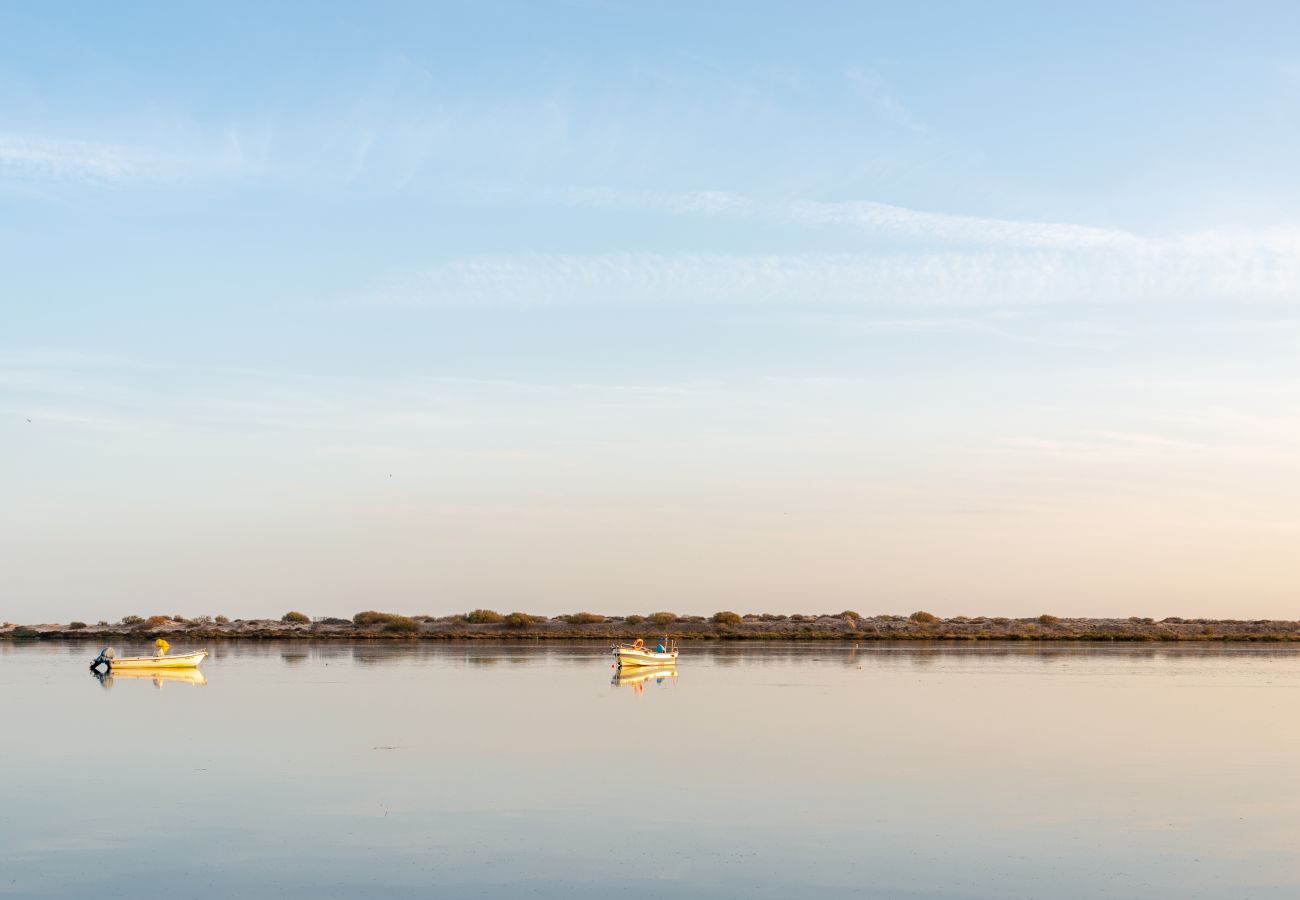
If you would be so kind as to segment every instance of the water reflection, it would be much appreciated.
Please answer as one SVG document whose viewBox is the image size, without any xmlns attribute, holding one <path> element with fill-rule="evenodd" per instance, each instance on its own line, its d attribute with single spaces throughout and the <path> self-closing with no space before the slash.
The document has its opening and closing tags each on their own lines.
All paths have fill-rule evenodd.
<svg viewBox="0 0 1300 900">
<path fill-rule="evenodd" d="M 606 896 L 834 900 L 868 897 L 1089 900 L 1103 896 L 1149 900 L 1290 900 L 1299 895 L 1300 719 L 1289 713 L 1300 688 L 1300 645 L 1046 645 L 841 642 L 683 645 L 680 667 L 611 671 L 607 642 L 375 642 L 218 642 L 205 666 L 213 687 L 194 693 L 163 681 L 202 682 L 200 672 L 121 671 L 106 679 L 151 680 L 155 685 L 88 691 L 83 673 L 98 644 L 48 641 L 20 646 L 0 640 L 0 718 L 8 779 L 0 814 L 0 896 L 135 898 L 142 880 L 186 885 L 186 897 L 352 897 L 595 900 Z M 148 814 L 119 829 L 121 811 L 148 802 Z M 143 656 L 149 645 L 135 641 L 122 652 Z"/>
<path fill-rule="evenodd" d="M 617 668 L 610 684 L 620 687 L 632 687 L 637 694 L 644 693 L 646 682 L 652 682 L 657 685 L 674 684 L 678 676 L 676 666 L 651 666 L 647 667 Z"/>
<path fill-rule="evenodd" d="M 175 682 L 201 686 L 206 685 L 208 680 L 205 674 L 199 669 L 160 669 L 137 668 L 105 672 L 93 668 L 90 672 L 105 689 L 111 689 L 118 680 L 151 680 L 156 689 L 161 689 L 164 682 Z"/>
</svg>

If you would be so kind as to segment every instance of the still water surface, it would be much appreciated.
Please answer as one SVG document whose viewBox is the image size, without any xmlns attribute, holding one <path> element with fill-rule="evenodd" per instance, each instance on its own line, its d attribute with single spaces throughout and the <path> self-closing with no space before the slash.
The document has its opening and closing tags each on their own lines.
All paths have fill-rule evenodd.
<svg viewBox="0 0 1300 900">
<path fill-rule="evenodd" d="M 1286 647 L 1133 647 L 745 645 L 684 648 L 678 676 L 618 685 L 603 645 L 263 644 L 218 644 L 204 666 L 206 683 L 117 677 L 103 686 L 85 670 L 97 645 L 0 645 L 0 897 L 63 897 L 486 897 L 1292 898 L 1300 894 L 1300 651 Z"/>
</svg>

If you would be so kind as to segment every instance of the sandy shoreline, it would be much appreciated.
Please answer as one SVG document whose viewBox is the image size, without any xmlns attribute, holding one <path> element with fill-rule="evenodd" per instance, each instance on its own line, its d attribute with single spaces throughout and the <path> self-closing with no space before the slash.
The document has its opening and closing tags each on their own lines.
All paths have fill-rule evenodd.
<svg viewBox="0 0 1300 900">
<path fill-rule="evenodd" d="M 132 638 L 323 640 L 338 639 L 439 640 L 619 640 L 667 635 L 678 640 L 855 640 L 924 640 L 979 641 L 984 640 L 1165 642 L 1300 641 L 1300 622 L 1283 620 L 1221 620 L 1168 618 L 1158 621 L 1146 618 L 966 617 L 939 619 L 928 614 L 861 616 L 852 613 L 792 616 L 719 614 L 713 617 L 655 615 L 651 617 L 605 617 L 588 613 L 550 618 L 516 613 L 505 617 L 480 611 L 480 616 L 406 616 L 375 612 L 358 614 L 355 621 L 333 618 L 302 622 L 273 619 L 240 619 L 223 622 L 155 616 L 146 620 L 133 617 L 117 622 L 17 625 L 6 622 L 0 629 L 0 640 L 36 640 Z"/>
</svg>

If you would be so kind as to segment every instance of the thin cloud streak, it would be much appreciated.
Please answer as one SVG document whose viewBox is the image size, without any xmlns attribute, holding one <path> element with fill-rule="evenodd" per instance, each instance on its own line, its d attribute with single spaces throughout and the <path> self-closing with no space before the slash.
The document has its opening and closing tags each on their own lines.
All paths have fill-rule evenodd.
<svg viewBox="0 0 1300 900">
<path fill-rule="evenodd" d="M 61 139 L 29 134 L 0 133 L 0 179 L 68 181 L 90 184 L 136 183 L 206 176 L 258 172 L 239 133 L 231 130 L 210 148 L 190 149 L 132 145 L 98 141 Z"/>
<path fill-rule="evenodd" d="M 415 308 L 535 308 L 649 306 L 728 307 L 874 306 L 899 305 L 983 308 L 1041 304 L 1239 301 L 1292 301 L 1300 291 L 1300 255 L 1263 248 L 1246 253 L 1168 248 L 1160 252 L 1093 249 L 1087 252 L 999 251 L 760 255 L 618 253 L 589 255 L 480 256 L 443 262 L 425 268 L 392 273 L 368 291 L 343 301 L 349 306 Z"/>
</svg>

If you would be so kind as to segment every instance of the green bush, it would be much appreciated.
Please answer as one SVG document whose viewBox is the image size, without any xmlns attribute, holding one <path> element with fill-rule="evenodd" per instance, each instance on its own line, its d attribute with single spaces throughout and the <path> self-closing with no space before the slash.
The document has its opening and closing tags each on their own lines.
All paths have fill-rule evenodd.
<svg viewBox="0 0 1300 900">
<path fill-rule="evenodd" d="M 630 625 L 636 625 L 644 623 L 646 620 L 644 616 L 633 614 L 625 617 L 624 621 Z"/>
<path fill-rule="evenodd" d="M 15 638 L 36 638 L 39 634 L 36 630 L 26 626 L 18 626 L 11 631 L 10 635 Z"/>
<path fill-rule="evenodd" d="M 310 617 L 303 613 L 298 611 L 290 611 L 282 616 L 281 621 L 285 623 L 298 624 L 309 624 L 311 621 Z"/>
<path fill-rule="evenodd" d="M 387 632 L 398 632 L 405 633 L 418 632 L 420 629 L 420 624 L 414 619 L 399 615 L 391 615 L 384 624 L 383 630 Z"/>
<path fill-rule="evenodd" d="M 588 612 L 580 612 L 572 614 L 563 617 L 567 623 L 576 625 L 599 624 L 606 622 L 606 617 L 602 615 Z"/>
<path fill-rule="evenodd" d="M 941 621 L 940 618 L 926 611 L 917 611 L 910 615 L 910 620 L 916 623 L 929 625 L 937 624 Z"/>
<path fill-rule="evenodd" d="M 656 625 L 666 625 L 674 623 L 677 619 L 677 615 L 673 612 L 662 611 L 651 614 L 647 620 Z"/>
<path fill-rule="evenodd" d="M 69 630 L 81 630 L 86 628 L 87 624 L 83 622 L 79 621 L 73 621 L 67 625 Z"/>
<path fill-rule="evenodd" d="M 515 629 L 522 629 L 527 628 L 534 624 L 538 621 L 537 617 L 521 612 L 513 612 L 503 618 L 507 627 Z"/>
<path fill-rule="evenodd" d="M 467 623 L 474 624 L 495 624 L 500 623 L 505 619 L 502 615 L 494 610 L 482 609 L 476 609 L 464 615 Z"/>
<path fill-rule="evenodd" d="M 743 619 L 738 613 L 731 611 L 718 611 L 711 617 L 711 621 L 715 624 L 726 625 L 730 626 L 735 625 L 739 625 Z"/>
<path fill-rule="evenodd" d="M 353 618 L 353 623 L 358 626 L 367 626 L 382 625 L 391 619 L 396 614 L 371 610 L 356 613 Z"/>
</svg>

